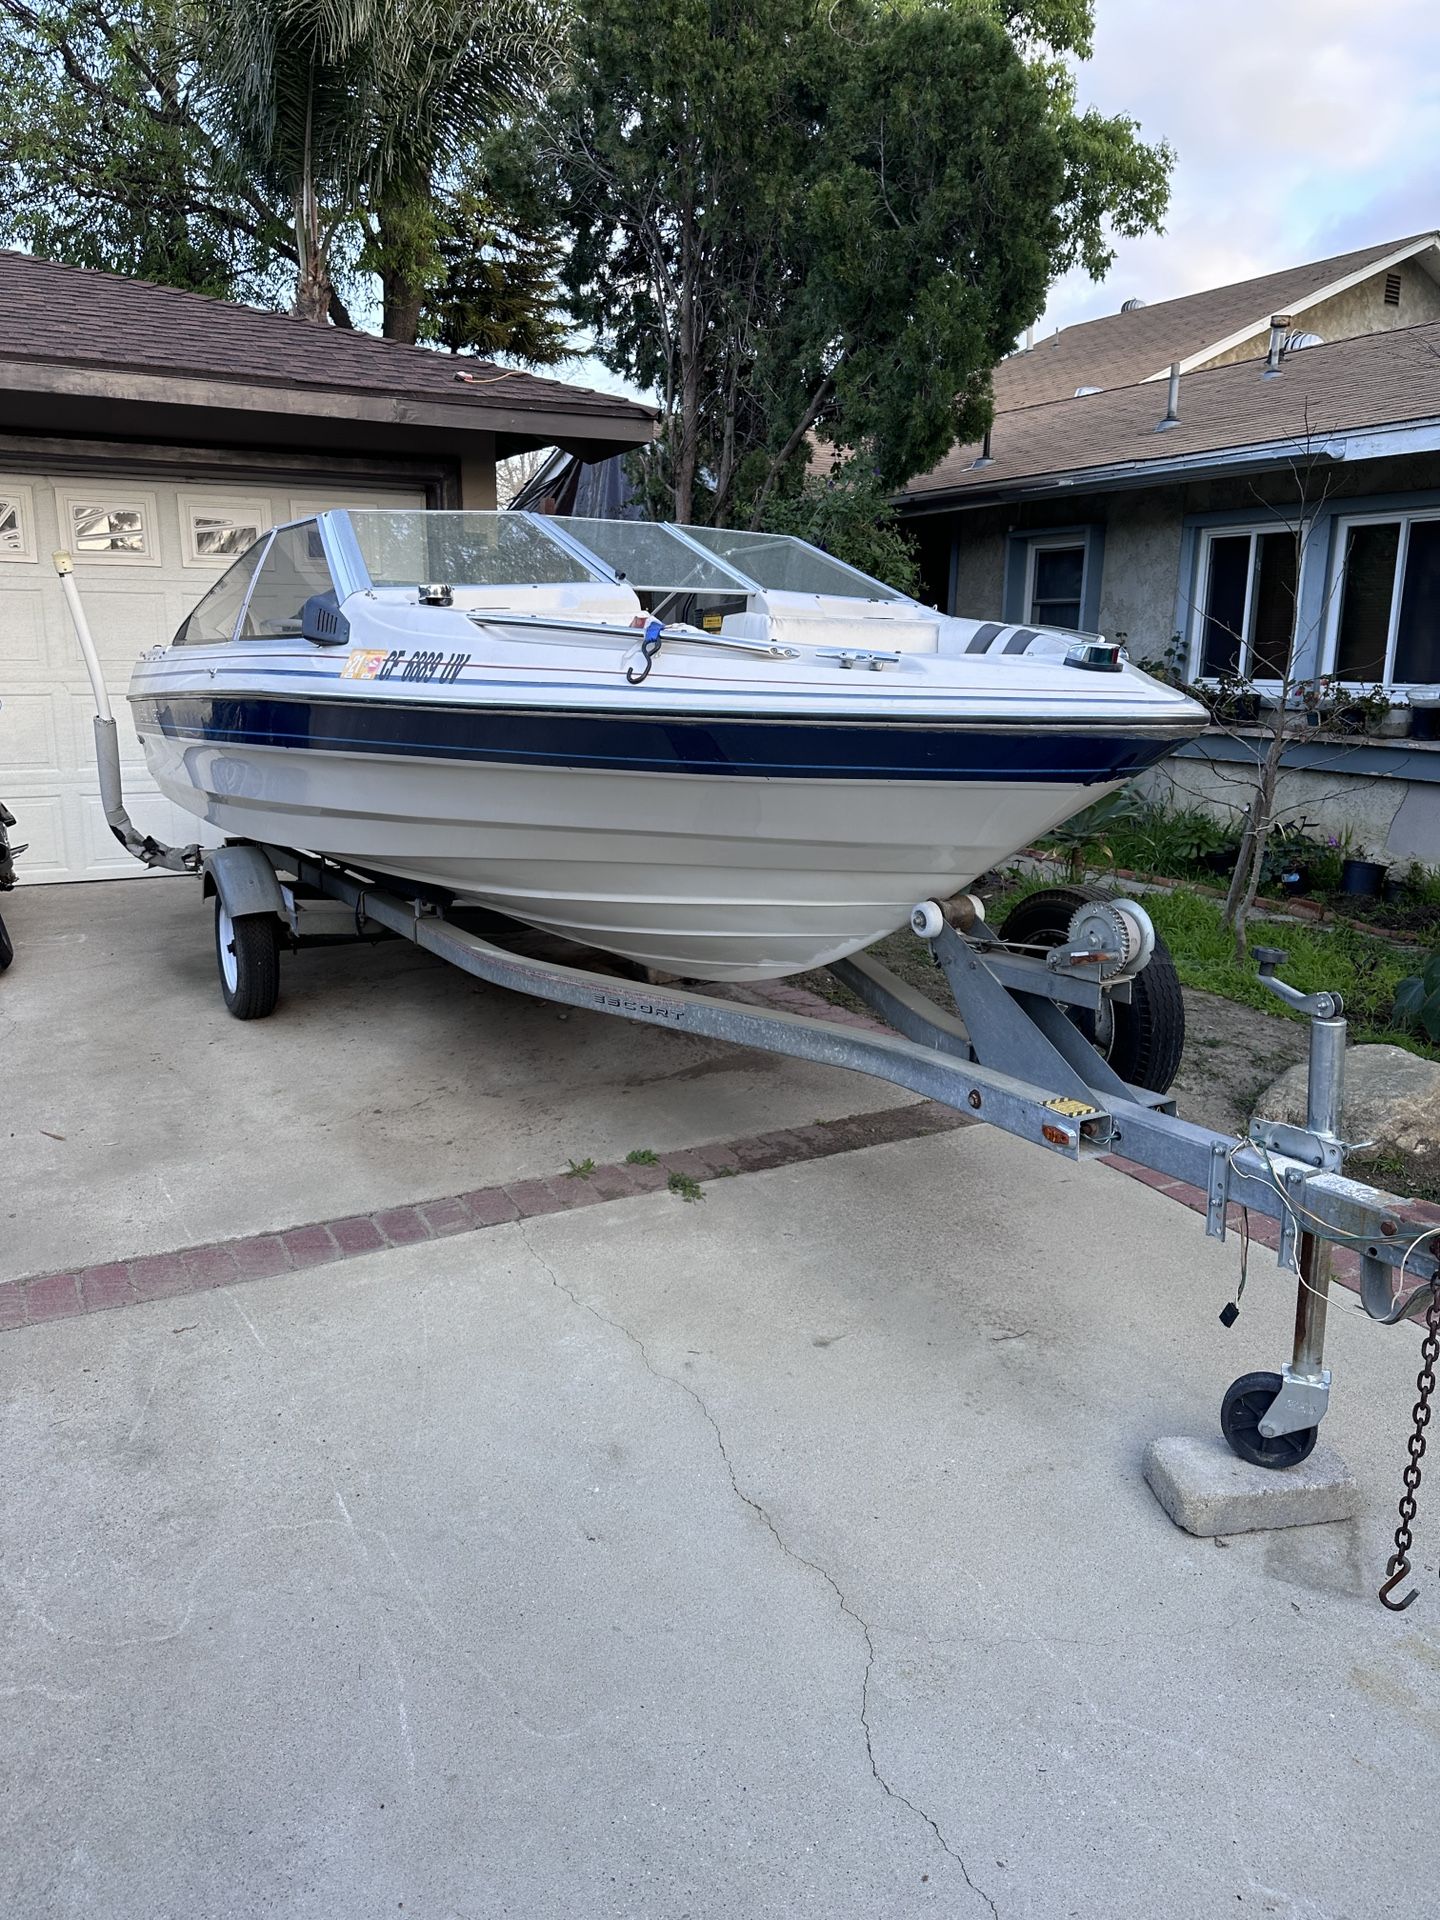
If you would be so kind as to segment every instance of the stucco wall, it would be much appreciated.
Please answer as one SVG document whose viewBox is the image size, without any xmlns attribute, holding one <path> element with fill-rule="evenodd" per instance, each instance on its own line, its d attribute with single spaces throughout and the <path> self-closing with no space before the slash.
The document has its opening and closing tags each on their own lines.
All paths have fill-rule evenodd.
<svg viewBox="0 0 1440 1920">
<path fill-rule="evenodd" d="M 1323 341 L 1335 341 L 1370 333 L 1415 326 L 1440 319 L 1440 287 L 1415 260 L 1401 264 L 1401 295 L 1398 307 L 1386 306 L 1383 296 L 1386 275 L 1383 271 L 1338 295 L 1294 313 L 1294 330 L 1318 333 Z M 1269 337 L 1268 324 L 1244 342 L 1202 363 L 1209 368 L 1263 356 L 1268 351 Z"/>
<path fill-rule="evenodd" d="M 1181 488 L 1128 496 L 1121 507 L 1112 506 L 1107 517 L 1098 627 L 1108 638 L 1123 638 L 1133 658 L 1163 658 L 1173 633 L 1184 502 Z"/>
<path fill-rule="evenodd" d="M 949 611 L 960 616 L 979 619 L 1002 618 L 1004 590 L 1005 524 L 1013 515 L 1002 516 L 991 510 L 955 516 L 957 547 L 955 559 L 953 603 Z"/>
<path fill-rule="evenodd" d="M 1389 777 L 1282 768 L 1277 785 L 1278 817 L 1283 822 L 1300 822 L 1317 837 L 1349 831 L 1352 853 L 1404 866 L 1415 860 L 1428 867 L 1440 867 L 1440 785 Z M 1166 807 L 1199 807 L 1229 827 L 1238 826 L 1253 789 L 1253 776 L 1240 764 L 1212 762 L 1184 754 L 1160 763 L 1136 783 L 1149 798 Z"/>
</svg>

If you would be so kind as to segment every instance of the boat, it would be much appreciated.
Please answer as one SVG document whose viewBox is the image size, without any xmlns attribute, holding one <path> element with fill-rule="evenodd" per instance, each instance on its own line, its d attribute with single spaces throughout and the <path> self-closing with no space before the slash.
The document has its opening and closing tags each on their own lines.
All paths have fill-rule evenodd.
<svg viewBox="0 0 1440 1920">
<path fill-rule="evenodd" d="M 328 512 L 273 528 L 214 584 L 173 636 L 136 665 L 128 699 L 150 771 L 162 792 L 218 834 L 327 856 L 354 871 L 437 891 L 669 975 L 717 982 L 773 979 L 829 964 L 898 929 L 917 900 L 946 897 L 1195 735 L 1207 721 L 1200 706 L 1131 665 L 1120 646 L 1092 635 L 943 615 L 795 538 L 728 529 L 536 514 L 373 509 Z"/>
</svg>

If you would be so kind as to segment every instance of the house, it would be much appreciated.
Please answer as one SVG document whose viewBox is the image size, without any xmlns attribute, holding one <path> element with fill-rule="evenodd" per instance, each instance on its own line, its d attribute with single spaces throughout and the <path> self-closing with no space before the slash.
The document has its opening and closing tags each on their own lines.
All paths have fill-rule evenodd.
<svg viewBox="0 0 1440 1920">
<path fill-rule="evenodd" d="M 528 448 L 560 446 L 594 459 L 650 439 L 654 416 L 637 404 L 565 383 L 121 278 L 0 251 L 0 619 L 0 795 L 20 821 L 14 837 L 30 844 L 19 871 L 25 881 L 88 879 L 141 872 L 110 836 L 98 803 L 87 683 L 51 565 L 52 549 L 70 550 L 111 689 L 122 697 L 134 658 L 169 635 L 223 569 L 264 527 L 329 506 L 493 507 L 496 459 Z M 195 830 L 149 787 L 136 741 L 122 717 L 122 751 L 135 820 L 159 837 L 191 839 Z"/>
<path fill-rule="evenodd" d="M 1385 729 L 1437 730 L 1425 702 L 1440 703 L 1440 236 L 1429 233 L 1148 307 L 1140 302 L 1027 347 L 995 370 L 995 425 L 985 444 L 961 447 L 907 489 L 902 509 L 919 547 L 928 597 L 952 612 L 1099 631 L 1125 639 L 1133 658 L 1163 661 L 1192 680 L 1236 675 L 1272 691 L 1289 655 L 1293 681 L 1328 675 L 1356 693 L 1381 685 L 1395 708 Z M 1440 865 L 1440 739 L 1338 738 L 1318 734 L 1287 746 L 1279 798 L 1286 814 L 1332 833 L 1342 823 L 1366 852 L 1392 862 Z M 1152 778 L 1152 790 L 1232 814 L 1247 796 L 1256 743 L 1234 727 L 1192 743 Z"/>
</svg>

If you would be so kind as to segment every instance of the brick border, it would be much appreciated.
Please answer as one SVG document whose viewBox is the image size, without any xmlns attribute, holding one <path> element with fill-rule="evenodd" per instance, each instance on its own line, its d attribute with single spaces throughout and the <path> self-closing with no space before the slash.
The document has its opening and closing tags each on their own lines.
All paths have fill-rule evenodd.
<svg viewBox="0 0 1440 1920">
<path fill-rule="evenodd" d="M 609 1161 L 581 1176 L 570 1171 L 238 1238 L 0 1283 L 0 1332 L 342 1261 L 373 1251 L 443 1238 L 658 1190 L 676 1173 L 702 1182 L 983 1124 L 938 1102 L 925 1100 L 823 1122 L 658 1154 L 653 1166 Z M 782 979 L 716 993 L 870 1032 L 889 1033 L 883 1024 Z M 1116 1154 L 1100 1162 L 1202 1216 L 1208 1208 L 1202 1189 L 1154 1172 Z M 1332 1272 L 1352 1292 L 1359 1289 L 1359 1256 L 1348 1248 L 1334 1249 Z M 1419 1229 L 1440 1223 L 1440 1205 L 1410 1200 L 1396 1216 Z M 1249 1223 L 1250 1240 L 1272 1251 L 1278 1250 L 1278 1223 L 1258 1216 Z M 1229 1231 L 1242 1231 L 1241 1210 L 1232 1204 L 1226 1217 Z"/>
<path fill-rule="evenodd" d="M 0 1332 L 157 1299 L 187 1295 L 250 1280 L 332 1264 L 384 1248 L 431 1241 L 664 1189 L 673 1173 L 701 1182 L 804 1162 L 887 1143 L 935 1135 L 978 1123 L 937 1102 L 924 1101 L 657 1155 L 654 1164 L 603 1163 L 583 1175 L 568 1171 L 213 1243 L 44 1274 L 0 1284 Z M 801 994 L 807 1011 L 814 1008 L 813 997 Z"/>
</svg>

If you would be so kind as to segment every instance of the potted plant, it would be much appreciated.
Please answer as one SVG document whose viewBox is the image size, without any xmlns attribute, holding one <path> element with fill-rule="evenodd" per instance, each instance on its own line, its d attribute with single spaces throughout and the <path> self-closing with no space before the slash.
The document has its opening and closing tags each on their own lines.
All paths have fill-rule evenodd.
<svg viewBox="0 0 1440 1920">
<path fill-rule="evenodd" d="M 1298 692 L 1307 725 L 1317 728 L 1323 726 L 1333 718 L 1336 705 L 1336 694 L 1331 676 L 1321 676 L 1304 684 Z"/>
<path fill-rule="evenodd" d="M 1387 864 L 1363 858 L 1349 857 L 1344 860 L 1341 871 L 1340 892 L 1356 897 L 1373 898 L 1381 893 L 1389 870 Z"/>
<path fill-rule="evenodd" d="M 1403 721 L 1398 725 L 1389 718 L 1395 710 L 1395 705 L 1382 685 L 1376 683 L 1367 690 L 1343 693 L 1339 696 L 1334 717 L 1338 730 L 1347 734 L 1364 734 L 1374 737 L 1386 735 L 1392 730 L 1403 732 L 1408 729 L 1409 716 L 1407 707 Z"/>
</svg>

